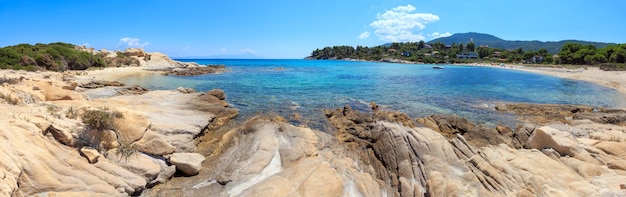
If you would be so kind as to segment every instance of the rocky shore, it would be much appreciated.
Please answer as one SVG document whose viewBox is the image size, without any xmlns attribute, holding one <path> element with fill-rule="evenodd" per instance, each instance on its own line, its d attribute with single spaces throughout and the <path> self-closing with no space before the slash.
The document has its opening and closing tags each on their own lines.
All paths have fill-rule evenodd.
<svg viewBox="0 0 626 197">
<path fill-rule="evenodd" d="M 225 93 L 218 89 L 205 92 L 196 92 L 188 87 L 175 90 L 153 91 L 137 86 L 130 86 L 114 81 L 107 81 L 102 78 L 116 77 L 100 75 L 109 71 L 30 72 L 23 71 L 2 70 L 0 74 L 0 104 L 2 108 L 0 126 L 0 196 L 129 196 L 141 194 L 145 189 L 164 182 L 174 176 L 192 176 L 198 174 L 205 157 L 197 152 L 195 139 L 206 131 L 221 127 L 238 114 L 238 110 L 227 106 Z M 124 70 L 138 73 L 160 71 L 182 70 L 201 66 L 177 62 L 157 53 L 147 53 L 137 49 L 140 53 L 130 58 L 152 57 L 140 65 Z M 134 50 L 126 50 L 126 55 Z"/>
<path fill-rule="evenodd" d="M 284 118 L 273 115 L 260 115 L 239 124 L 233 124 L 231 120 L 237 116 L 239 110 L 229 107 L 227 93 L 218 89 L 202 92 L 187 88 L 154 91 L 115 82 L 119 78 L 171 72 L 198 67 L 192 64 L 178 63 L 157 53 L 147 53 L 140 50 L 126 50 L 124 56 L 135 59 L 133 66 L 127 65 L 102 70 L 58 73 L 50 72 L 0 71 L 0 163 L 0 196 L 319 196 L 626 196 L 626 110 L 583 106 L 504 103 L 495 108 L 498 112 L 516 115 L 521 123 L 514 128 L 503 126 L 490 127 L 476 124 L 457 116 L 435 115 L 424 117 L 412 117 L 399 112 L 381 110 L 374 102 L 366 113 L 348 107 L 323 110 L 329 129 L 321 131 L 291 124 Z M 219 66 L 210 69 L 225 69 Z"/>
<path fill-rule="evenodd" d="M 205 137 L 199 145 L 207 148 L 201 152 L 208 157 L 200 173 L 192 177 L 177 177 L 148 191 L 145 196 L 167 196 L 172 195 L 195 196 L 206 194 L 214 196 L 561 196 L 621 196 L 626 194 L 625 141 L 623 118 L 611 124 L 601 119 L 588 119 L 583 117 L 593 116 L 608 117 L 623 117 L 625 111 L 602 109 L 600 113 L 584 106 L 517 104 L 504 104 L 497 107 L 503 113 L 516 113 L 525 117 L 544 116 L 544 112 L 553 115 L 543 124 L 526 123 L 514 128 L 503 127 L 489 128 L 472 123 L 460 117 L 436 115 L 414 119 L 399 112 L 374 110 L 370 112 L 362 112 L 348 108 L 323 110 L 334 132 L 328 133 L 290 125 L 281 118 L 270 116 L 257 117 L 236 128 L 224 133 Z"/>
</svg>

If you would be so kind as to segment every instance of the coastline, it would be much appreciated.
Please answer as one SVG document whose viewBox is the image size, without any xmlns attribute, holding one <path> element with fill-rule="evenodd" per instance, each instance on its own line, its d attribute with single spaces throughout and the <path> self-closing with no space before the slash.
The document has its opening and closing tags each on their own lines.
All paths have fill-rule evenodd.
<svg viewBox="0 0 626 197">
<path fill-rule="evenodd" d="M 448 65 L 469 66 L 476 66 L 497 68 L 506 69 L 510 69 L 546 75 L 577 80 L 586 81 L 613 89 L 621 93 L 626 95 L 626 71 L 602 71 L 597 67 L 585 66 L 584 69 L 580 68 L 575 70 L 564 68 L 533 67 L 529 67 L 524 65 L 507 63 L 502 68 L 498 65 L 475 63 L 468 64 L 464 63 L 457 64 L 456 63 Z M 420 62 L 413 62 L 396 59 L 386 59 L 381 61 L 370 61 L 373 62 L 406 64 L 425 64 Z M 336 60 L 351 61 L 366 61 L 368 60 L 355 59 L 351 59 L 338 59 Z"/>
<path fill-rule="evenodd" d="M 603 71 L 596 67 L 585 67 L 585 69 L 578 69 L 574 70 L 563 68 L 530 67 L 522 65 L 516 64 L 505 64 L 504 67 L 497 66 L 486 64 L 452 64 L 454 65 L 473 66 L 492 67 L 494 68 L 509 69 L 553 76 L 558 77 L 571 79 L 585 81 L 611 88 L 624 94 L 626 94 L 626 71 Z"/>
<path fill-rule="evenodd" d="M 269 114 L 255 116 L 244 123 L 236 122 L 226 126 L 238 113 L 238 109 L 230 108 L 224 90 L 214 89 L 203 93 L 184 88 L 173 90 L 146 90 L 128 91 L 112 82 L 120 79 L 162 74 L 163 70 L 153 71 L 149 67 L 117 67 L 86 71 L 50 72 L 34 72 L 3 70 L 5 81 L 0 90 L 4 95 L 2 118 L 9 121 L 0 121 L 0 134 L 0 159 L 13 167 L 9 170 L 0 169 L 5 176 L 0 185 L 9 189 L 0 194 L 13 195 L 62 194 L 121 196 L 222 195 L 262 196 L 270 195 L 266 188 L 276 188 L 284 193 L 304 196 L 345 195 L 381 196 L 390 193 L 396 196 L 444 195 L 453 192 L 463 195 L 480 193 L 484 196 L 525 194 L 529 196 L 546 194 L 553 190 L 560 190 L 565 194 L 594 193 L 626 194 L 626 168 L 623 156 L 626 149 L 626 111 L 565 105 L 504 104 L 495 108 L 504 113 L 514 113 L 527 118 L 527 122 L 516 129 L 503 126 L 489 129 L 461 117 L 436 114 L 425 117 L 411 117 L 401 112 L 387 111 L 372 102 L 370 113 L 348 107 L 322 110 L 336 135 L 290 123 L 284 118 Z M 604 79 L 614 84 L 614 89 L 623 88 L 626 82 L 618 80 L 621 72 L 605 78 L 606 72 L 598 70 L 568 72 L 564 69 L 535 69 L 509 64 L 506 68 L 590 81 Z M 94 130 L 87 126 L 81 115 L 94 110 L 114 112 L 120 116 L 114 130 Z M 88 98 L 88 91 L 108 91 L 116 94 L 99 98 Z M 297 190 L 288 182 L 300 188 L 324 188 L 313 190 Z M 485 179 L 510 185 L 490 185 Z M 98 87 L 85 85 L 100 80 Z M 73 177 L 80 173 L 82 183 Z M 574 181 L 581 187 L 569 187 Z M 530 179 L 538 184 L 527 185 Z M 319 187 L 322 183 L 333 187 Z"/>
</svg>

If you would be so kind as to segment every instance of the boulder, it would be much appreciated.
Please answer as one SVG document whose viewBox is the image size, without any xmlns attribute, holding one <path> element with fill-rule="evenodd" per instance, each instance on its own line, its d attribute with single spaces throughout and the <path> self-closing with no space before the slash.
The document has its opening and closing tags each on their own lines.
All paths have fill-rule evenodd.
<svg viewBox="0 0 626 197">
<path fill-rule="evenodd" d="M 131 151 L 129 152 L 124 152 L 129 150 L 123 150 L 119 148 L 108 150 L 107 158 L 111 161 L 133 173 L 143 178 L 147 183 L 156 178 L 161 171 L 161 167 L 155 159 L 150 156 L 140 153 Z"/>
<path fill-rule="evenodd" d="M 214 96 L 220 100 L 224 100 L 226 99 L 226 95 L 224 91 L 221 89 L 214 89 L 207 91 L 206 94 Z"/>
<path fill-rule="evenodd" d="M 547 148 L 553 149 L 562 155 L 566 155 L 588 162 L 595 163 L 597 162 L 576 140 L 571 134 L 557 130 L 553 128 L 545 126 L 535 129 L 535 130 L 529 140 L 528 145 L 532 148 L 540 150 Z"/>
<path fill-rule="evenodd" d="M 158 174 L 156 178 L 149 183 L 148 186 L 152 186 L 164 183 L 168 180 L 175 174 L 176 170 L 176 166 L 172 165 L 167 167 Z"/>
<path fill-rule="evenodd" d="M 148 130 L 140 140 L 133 143 L 133 146 L 139 151 L 148 154 L 160 156 L 170 154 L 174 152 L 176 148 L 167 142 L 162 135 L 153 131 Z"/>
<path fill-rule="evenodd" d="M 75 145 L 75 139 L 71 132 L 67 130 L 61 129 L 58 128 L 53 125 L 51 125 L 45 130 L 44 131 L 43 135 L 51 134 L 53 137 L 55 139 L 62 144 L 72 147 Z"/>
<path fill-rule="evenodd" d="M 79 149 L 81 156 L 85 157 L 88 161 L 89 163 L 93 164 L 97 162 L 101 155 L 98 151 L 92 148 L 86 147 L 82 147 L 84 148 Z"/>
<path fill-rule="evenodd" d="M 189 88 L 180 87 L 176 88 L 176 90 L 184 94 L 187 94 L 196 92 L 193 88 Z"/>
<path fill-rule="evenodd" d="M 178 170 L 187 175 L 195 175 L 199 173 L 202 167 L 202 163 L 206 158 L 202 155 L 198 153 L 174 153 L 169 156 L 168 160 L 171 164 L 175 165 Z"/>
<path fill-rule="evenodd" d="M 70 82 L 68 85 L 62 86 L 62 88 L 68 90 L 73 90 L 71 91 L 75 90 L 78 85 L 78 83 L 76 82 Z"/>
</svg>

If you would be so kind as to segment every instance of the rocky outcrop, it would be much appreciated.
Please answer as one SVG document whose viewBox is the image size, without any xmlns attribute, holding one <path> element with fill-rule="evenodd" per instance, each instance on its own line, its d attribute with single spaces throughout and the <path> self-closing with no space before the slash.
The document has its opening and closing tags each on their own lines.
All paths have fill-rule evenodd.
<svg viewBox="0 0 626 197">
<path fill-rule="evenodd" d="M 193 93 L 185 94 L 172 90 L 169 91 L 151 91 L 141 95 L 123 95 L 95 101 L 108 105 L 122 105 L 129 111 L 142 112 L 141 116 L 145 118 L 144 128 L 135 130 L 143 131 L 149 126 L 151 130 L 159 134 L 170 144 L 176 148 L 175 152 L 195 152 L 196 146 L 193 140 L 207 129 L 216 129 L 222 126 L 238 115 L 238 109 L 227 107 L 229 103 L 206 93 Z M 207 99 L 204 97 L 215 98 L 213 99 Z"/>
<path fill-rule="evenodd" d="M 621 170 L 606 170 L 609 165 L 603 161 L 619 159 L 614 156 L 622 152 L 601 151 L 594 142 L 572 135 L 570 130 L 558 130 L 551 127 L 520 126 L 516 132 L 505 131 L 502 127 L 489 131 L 456 117 L 433 116 L 417 120 L 428 123 L 438 131 L 421 127 L 405 128 L 403 121 L 379 120 L 379 111 L 372 114 L 357 112 L 348 107 L 339 110 L 326 110 L 326 115 L 337 131 L 336 137 L 344 143 L 348 151 L 359 155 L 361 163 L 374 169 L 373 173 L 384 181 L 400 196 L 428 196 L 457 195 L 464 196 L 472 194 L 483 196 L 504 196 L 527 195 L 538 196 L 553 195 L 602 194 L 625 195 L 626 191 L 619 190 L 618 184 L 604 184 L 616 180 L 626 180 Z M 490 138 L 486 135 L 496 135 L 500 137 L 480 143 L 471 143 L 470 138 L 482 137 Z M 530 149 L 518 149 L 505 142 L 514 140 Z M 473 132 L 485 132 L 474 137 L 468 134 Z M 572 129 L 562 124 L 554 125 L 565 129 Z M 612 143 L 611 147 L 620 147 Z M 578 187 L 571 187 L 572 183 Z"/>
<path fill-rule="evenodd" d="M 217 65 L 201 66 L 194 62 L 181 62 L 173 60 L 163 53 L 155 52 L 147 52 L 139 48 L 128 48 L 123 51 L 109 51 L 105 49 L 97 51 L 93 50 L 93 48 L 77 47 L 78 50 L 86 51 L 102 58 L 108 67 L 141 67 L 146 70 L 157 71 L 167 71 L 165 75 L 172 75 L 187 76 L 214 73 L 219 73 L 224 71 L 224 65 Z"/>
<path fill-rule="evenodd" d="M 93 83 L 84 87 L 78 86 L 87 84 L 68 73 L 32 73 L 20 71 L 3 71 L 2 75 L 9 79 L 14 79 L 0 86 L 0 93 L 7 95 L 0 104 L 0 158 L 0 196 L 56 195 L 61 196 L 124 196 L 139 195 L 144 189 L 167 181 L 179 170 L 181 174 L 198 174 L 204 156 L 195 153 L 195 138 L 201 136 L 210 123 L 217 121 L 226 122 L 237 115 L 237 111 L 229 108 L 225 100 L 226 96 L 223 91 L 215 90 L 208 94 L 216 99 L 202 99 L 203 93 L 189 93 L 185 94 L 175 91 L 148 91 L 139 87 L 129 88 L 128 92 L 146 92 L 142 94 L 119 94 L 98 98 L 89 98 L 84 91 L 87 87 L 92 88 L 86 91 L 105 89 L 116 83 Z M 107 122 L 108 126 L 100 128 L 91 123 L 89 119 Z M 176 154 L 191 155 L 194 161 L 181 161 Z M 82 116 L 92 111 L 108 114 L 97 116 Z M 109 121 L 104 121 L 105 117 L 114 117 Z M 216 124 L 212 124 L 212 129 L 217 129 Z M 198 109 L 198 105 L 206 108 Z"/>
<path fill-rule="evenodd" d="M 209 135 L 202 137 L 206 138 L 200 146 L 210 145 L 216 147 L 203 154 L 209 155 L 203 164 L 203 168 L 198 175 L 191 177 L 176 177 L 164 184 L 147 191 L 147 195 L 154 196 L 168 196 L 172 195 L 193 196 L 203 195 L 222 196 L 352 196 L 361 194 L 365 196 L 376 196 L 387 192 L 378 185 L 382 184 L 369 174 L 362 172 L 368 169 L 360 169 L 351 158 L 342 151 L 337 151 L 333 138 L 327 134 L 306 128 L 298 127 L 260 117 L 251 120 L 242 126 L 229 131 L 217 138 L 208 138 Z"/>
<path fill-rule="evenodd" d="M 191 76 L 207 74 L 212 74 L 221 73 L 225 71 L 225 66 L 223 65 L 207 65 L 205 66 L 196 66 L 184 68 L 178 68 L 172 69 L 163 73 L 163 75 L 184 76 Z"/>
<path fill-rule="evenodd" d="M 404 114 L 376 109 L 366 113 L 346 108 L 325 110 L 325 114 L 334 129 L 329 133 L 293 126 L 274 118 L 256 118 L 239 127 L 222 134 L 212 133 L 201 138 L 202 153 L 208 156 L 199 175 L 192 177 L 177 177 L 159 187 L 151 189 L 148 194 L 156 196 L 178 195 L 191 196 L 206 194 L 217 196 L 320 196 L 333 195 L 356 196 L 569 196 L 626 195 L 620 186 L 626 179 L 623 169 L 625 149 L 622 130 L 617 132 L 601 128 L 614 126 L 578 120 L 568 121 L 577 126 L 554 122 L 547 126 L 523 125 L 514 130 L 501 127 L 490 129 L 453 116 L 431 116 L 414 121 Z M 488 137 L 482 135 L 501 135 L 491 140 L 471 142 L 470 138 Z M 434 129 L 423 126 L 416 122 L 429 123 Z"/>
<path fill-rule="evenodd" d="M 579 120 L 586 119 L 603 124 L 613 124 L 622 126 L 626 126 L 626 110 L 616 109 L 609 109 L 598 107 L 589 106 L 571 105 L 547 104 L 537 104 L 520 103 L 516 104 L 502 104 L 497 106 L 496 110 L 503 112 L 514 113 L 514 114 L 525 115 L 525 118 L 533 122 L 542 123 L 548 123 L 558 121 L 558 122 L 567 123 L 566 117 L 567 117 Z"/>
<path fill-rule="evenodd" d="M 432 115 L 432 116 L 415 119 L 416 121 L 436 131 L 449 138 L 455 138 L 459 135 L 463 136 L 467 141 L 467 142 L 476 147 L 481 147 L 489 145 L 497 145 L 503 143 L 512 146 L 514 142 L 512 140 L 513 132 L 510 128 L 502 126 L 494 128 L 487 128 L 480 125 L 476 125 L 468 120 L 457 116 L 449 115 Z"/>
<path fill-rule="evenodd" d="M 78 87 L 90 89 L 100 88 L 110 86 L 126 86 L 123 83 L 115 81 L 109 81 L 93 80 L 95 81 L 90 81 L 86 83 L 79 84 Z"/>
</svg>

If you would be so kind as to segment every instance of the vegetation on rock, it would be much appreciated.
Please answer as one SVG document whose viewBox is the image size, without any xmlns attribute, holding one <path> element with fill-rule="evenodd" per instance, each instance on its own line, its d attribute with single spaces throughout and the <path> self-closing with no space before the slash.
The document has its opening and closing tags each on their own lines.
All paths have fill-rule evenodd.
<svg viewBox="0 0 626 197">
<path fill-rule="evenodd" d="M 75 45 L 59 42 L 56 43 L 44 44 L 39 43 L 34 45 L 26 44 L 22 44 L 0 48 L 0 68 L 3 69 L 11 68 L 17 70 L 31 70 L 31 71 L 44 69 L 54 71 L 77 70 L 84 70 L 90 67 L 104 67 L 105 64 L 102 58 L 85 51 L 78 50 Z"/>
<path fill-rule="evenodd" d="M 102 108 L 104 109 L 92 110 L 88 110 L 82 114 L 81 115 L 82 122 L 89 126 L 90 128 L 98 130 L 114 129 L 115 125 L 114 122 L 114 118 L 122 118 L 122 114 L 118 112 L 114 111 L 111 111 L 106 108 Z"/>
</svg>

